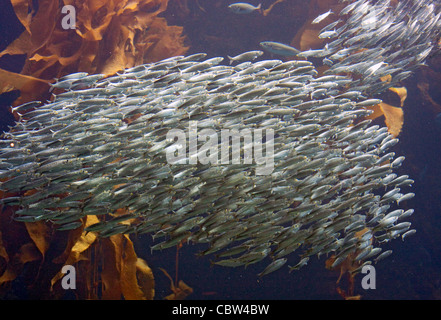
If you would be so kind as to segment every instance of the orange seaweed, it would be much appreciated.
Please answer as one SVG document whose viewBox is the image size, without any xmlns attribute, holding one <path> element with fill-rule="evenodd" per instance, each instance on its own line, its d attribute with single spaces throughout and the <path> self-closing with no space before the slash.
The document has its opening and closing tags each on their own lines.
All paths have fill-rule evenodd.
<svg viewBox="0 0 441 320">
<path fill-rule="evenodd" d="M 277 0 L 271 4 L 267 9 L 262 10 L 262 14 L 263 16 L 267 16 L 271 11 L 275 5 L 284 1 L 285 0 Z"/>
<path fill-rule="evenodd" d="M 383 102 L 377 105 L 367 108 L 373 111 L 373 113 L 365 118 L 368 119 L 375 119 L 384 115 L 385 119 L 385 123 L 388 129 L 389 133 L 396 137 L 399 135 L 402 129 L 404 121 L 404 112 L 402 108 L 407 97 L 407 91 L 405 87 L 397 88 L 390 88 L 388 89 L 398 95 L 400 103 L 400 106 L 394 106 Z"/>
<path fill-rule="evenodd" d="M 21 91 L 21 96 L 16 100 L 15 105 L 29 101 L 48 98 L 48 82 L 67 74 L 79 71 L 93 73 L 113 74 L 120 70 L 144 63 L 157 61 L 172 56 L 184 54 L 188 49 L 184 44 L 183 28 L 178 26 L 169 26 L 165 18 L 157 16 L 167 9 L 168 0 L 123 0 L 119 1 L 109 0 L 64 0 L 60 2 L 49 0 L 40 0 L 38 10 L 35 9 L 31 0 L 10 0 L 18 18 L 26 30 L 2 52 L 0 56 L 25 54 L 27 58 L 20 75 L 0 69 L 0 75 L 3 80 L 0 84 L 0 93 L 16 89 Z M 63 30 L 61 22 L 64 16 L 61 11 L 63 5 L 72 5 L 76 10 L 76 29 Z"/>
<path fill-rule="evenodd" d="M 181 280 L 180 279 L 176 286 L 173 280 L 166 270 L 162 268 L 158 268 L 166 275 L 164 276 L 168 277 L 171 283 L 171 286 L 170 286 L 172 293 L 164 298 L 166 300 L 182 300 L 184 299 L 193 292 L 193 289 L 186 284 Z"/>
<path fill-rule="evenodd" d="M 360 252 L 358 250 L 353 253 L 349 254 L 341 263 L 336 266 L 332 267 L 337 258 L 335 255 L 333 255 L 325 261 L 325 267 L 330 270 L 339 270 L 340 272 L 339 276 L 335 284 L 339 285 L 340 281 L 345 273 L 347 276 L 347 289 L 345 290 L 338 286 L 336 289 L 339 294 L 346 300 L 360 300 L 362 296 L 354 294 L 355 276 L 357 275 L 357 271 L 361 265 L 361 261 L 356 261 L 355 259 Z M 370 229 L 365 228 L 355 233 L 355 237 L 360 238 Z"/>
<path fill-rule="evenodd" d="M 0 69 L 0 93 L 18 89 L 21 95 L 13 104 L 17 105 L 34 100 L 44 100 L 49 98 L 49 83 L 64 75 L 79 71 L 109 75 L 123 69 L 185 53 L 188 49 L 184 44 L 183 27 L 169 26 L 165 18 L 159 16 L 168 7 L 168 0 L 65 0 L 61 1 L 39 0 L 37 9 L 33 0 L 10 0 L 17 17 L 25 29 L 0 55 L 26 55 L 26 60 L 20 74 Z M 85 275 L 92 275 L 80 279 L 80 289 L 75 292 L 78 298 L 99 299 L 154 299 L 154 282 L 152 273 L 146 262 L 136 256 L 133 245 L 128 236 L 118 235 L 98 241 L 96 234 L 84 232 L 84 228 L 99 221 L 94 215 L 83 218 L 83 227 L 65 232 L 57 232 L 50 223 L 21 223 L 12 221 L 15 208 L 7 206 L 0 217 L 0 283 L 3 293 L 7 292 L 8 285 L 22 272 L 25 263 L 35 263 L 39 266 L 30 286 L 37 291 L 40 284 L 40 293 L 46 297 L 62 297 L 64 293 L 60 288 L 61 268 L 64 264 L 73 264 Z M 72 30 L 63 30 L 61 23 L 64 16 L 61 10 L 64 5 L 71 5 L 75 8 L 76 28 Z M 116 210 L 115 215 L 125 214 L 125 210 Z M 98 269 L 99 264 L 103 271 L 100 275 Z M 100 285 L 102 294 L 98 294 Z M 2 197 L 12 196 L 1 194 Z M 38 272 L 44 269 L 45 273 Z"/>
</svg>

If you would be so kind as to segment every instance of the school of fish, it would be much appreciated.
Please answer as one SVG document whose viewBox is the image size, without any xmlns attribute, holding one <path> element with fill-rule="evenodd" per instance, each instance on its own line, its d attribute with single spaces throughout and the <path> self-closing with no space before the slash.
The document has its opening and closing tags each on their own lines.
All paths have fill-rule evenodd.
<svg viewBox="0 0 441 320">
<path fill-rule="evenodd" d="M 432 2 L 417 0 L 401 1 L 395 8 L 387 1 L 375 2 L 360 0 L 348 4 L 339 15 L 345 18 L 322 31 L 335 30 L 334 39 L 322 49 L 299 52 L 299 57 L 322 57 L 332 67 L 320 77 L 311 61 L 255 60 L 264 53 L 256 49 L 231 58 L 229 64 L 221 57 L 207 58 L 205 53 L 173 57 L 154 63 L 134 67 L 109 77 L 78 72 L 57 80 L 52 89 L 65 89 L 49 103 L 31 102 L 14 108 L 21 118 L 1 140 L 0 169 L 0 189 L 9 195 L 0 201 L 6 206 L 16 206 L 15 219 L 24 222 L 51 221 L 61 230 L 71 230 L 83 225 L 80 219 L 88 215 L 98 215 L 102 221 L 86 228 L 105 237 L 121 233 L 152 234 L 155 242 L 151 250 L 160 250 L 175 246 L 181 242 L 206 245 L 201 255 L 212 255 L 214 264 L 231 267 L 244 266 L 264 260 L 268 262 L 260 276 L 276 271 L 289 262 L 290 271 L 306 265 L 310 256 L 334 254 L 336 258 L 333 266 L 337 266 L 350 255 L 355 255 L 361 266 L 380 260 L 391 254 L 391 249 L 382 253 L 381 244 L 400 237 L 405 238 L 415 233 L 407 219 L 414 211 L 400 209 L 399 205 L 415 195 L 408 190 L 414 181 L 408 176 L 394 174 L 405 158 L 389 151 L 398 141 L 386 129 L 363 119 L 371 113 L 366 108 L 382 101 L 371 97 L 405 78 L 431 53 L 440 31 L 439 7 Z M 257 164 L 168 163 L 165 152 L 176 143 L 166 135 L 173 128 L 187 132 L 191 123 L 197 123 L 199 129 L 273 130 L 274 168 L 270 175 L 255 175 Z M 380 81 L 383 75 L 392 75 L 392 82 Z M 119 208 L 127 209 L 123 215 L 115 214 Z M 198 141 L 199 148 L 206 141 Z"/>
</svg>

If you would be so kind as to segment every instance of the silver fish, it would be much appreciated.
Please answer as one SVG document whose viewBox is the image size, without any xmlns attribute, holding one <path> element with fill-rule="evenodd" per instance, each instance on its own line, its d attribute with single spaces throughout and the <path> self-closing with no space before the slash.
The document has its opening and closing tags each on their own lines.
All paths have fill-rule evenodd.
<svg viewBox="0 0 441 320">
<path fill-rule="evenodd" d="M 312 22 L 312 24 L 317 24 L 324 20 L 325 19 L 330 15 L 333 14 L 332 10 L 330 10 L 316 17 Z"/>
<path fill-rule="evenodd" d="M 301 52 L 295 48 L 285 44 L 277 42 L 271 41 L 262 41 L 264 42 L 260 42 L 260 46 L 267 51 L 271 53 L 286 56 L 295 56 L 297 55 Z"/>
<path fill-rule="evenodd" d="M 239 2 L 241 3 L 234 3 L 229 5 L 228 7 L 233 13 L 240 14 L 249 14 L 256 11 L 260 11 L 261 9 L 261 5 L 260 3 L 257 7 L 247 3 Z"/>
<path fill-rule="evenodd" d="M 239 62 L 250 61 L 255 59 L 263 55 L 263 51 L 258 50 L 256 51 L 251 51 L 243 53 L 233 57 L 228 56 L 230 65 L 234 62 Z"/>
<path fill-rule="evenodd" d="M 279 269 L 287 262 L 287 258 L 282 258 L 274 261 L 265 268 L 262 272 L 257 275 L 260 277 L 261 277 L 268 274 L 273 272 Z"/>
</svg>

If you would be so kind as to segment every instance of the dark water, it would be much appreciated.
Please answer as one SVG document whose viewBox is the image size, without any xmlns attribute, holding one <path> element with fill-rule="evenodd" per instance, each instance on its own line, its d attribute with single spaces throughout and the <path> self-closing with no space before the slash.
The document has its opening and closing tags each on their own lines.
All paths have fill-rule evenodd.
<svg viewBox="0 0 441 320">
<path fill-rule="evenodd" d="M 393 150 L 399 155 L 404 155 L 407 159 L 396 174 L 409 174 L 415 181 L 412 191 L 417 195 L 405 204 L 410 208 L 415 208 L 415 213 L 409 220 L 417 231 L 416 235 L 403 242 L 399 239 L 383 246 L 383 251 L 390 249 L 394 251 L 393 255 L 376 265 L 376 290 L 363 290 L 360 285 L 362 274 L 356 277 L 355 294 L 360 294 L 365 299 L 441 299 L 441 124 L 440 117 L 429 112 L 427 106 L 421 105 L 417 88 L 419 70 L 402 84 L 408 89 L 408 97 L 404 105 L 404 125 L 399 144 Z M 324 264 L 327 257 L 312 258 L 306 267 L 290 274 L 286 267 L 261 279 L 256 276 L 266 265 L 266 261 L 246 268 L 227 268 L 210 265 L 210 257 L 199 257 L 195 254 L 205 247 L 186 245 L 179 250 L 179 264 L 178 277 L 193 288 L 194 292 L 189 298 L 196 299 L 341 299 L 335 289 L 338 272 L 325 269 Z M 169 8 L 163 15 L 170 25 L 183 25 L 190 49 L 188 53 L 205 52 L 211 57 L 233 55 L 249 50 L 255 50 L 259 41 L 271 40 L 289 43 L 298 28 L 302 25 L 306 16 L 299 12 L 283 12 L 275 7 L 273 16 L 264 18 L 258 15 L 234 16 L 223 6 L 205 4 L 201 9 L 196 1 L 188 1 L 189 14 L 184 16 L 178 5 L 181 1 L 170 1 Z M 153 242 L 150 236 L 144 235 L 134 239 L 136 253 L 150 264 L 155 275 L 157 298 L 161 298 L 171 293 L 169 280 L 157 269 L 162 266 L 175 278 L 176 249 L 172 248 L 151 255 L 149 245 Z M 0 1 L 0 51 L 21 33 L 23 29 L 7 1 Z M 14 122 L 7 108 L 18 96 L 18 92 L 11 92 L 0 96 L 0 131 L 6 131 Z M 0 60 L 0 67 L 7 70 L 20 72 L 25 57 L 5 57 Z M 26 295 L 18 280 L 13 288 L 18 297 Z M 428 60 L 429 67 L 440 69 L 436 57 Z M 263 6 L 267 8 L 271 1 L 262 1 Z M 266 53 L 262 59 L 275 58 Z M 377 119 L 376 123 L 384 125 L 383 119 Z M 433 86 L 441 88 L 439 83 Z"/>
</svg>

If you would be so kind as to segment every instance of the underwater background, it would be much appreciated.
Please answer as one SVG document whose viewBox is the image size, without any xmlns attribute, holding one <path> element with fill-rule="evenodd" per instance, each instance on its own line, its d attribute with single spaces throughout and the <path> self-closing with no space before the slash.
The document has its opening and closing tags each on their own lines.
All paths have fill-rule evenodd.
<svg viewBox="0 0 441 320">
<path fill-rule="evenodd" d="M 393 250 L 392 256 L 376 264 L 376 290 L 363 290 L 360 284 L 361 275 L 356 276 L 354 292 L 363 299 L 441 299 L 441 109 L 441 55 L 438 51 L 426 60 L 427 66 L 423 66 L 401 83 L 407 90 L 407 97 L 402 108 L 404 112 L 404 120 L 398 143 L 391 151 L 406 158 L 402 166 L 396 170 L 397 175 L 408 174 L 415 182 L 412 187 L 415 197 L 405 203 L 403 209 L 412 208 L 416 211 L 409 220 L 417 233 L 404 242 L 400 239 L 382 245 L 383 250 Z M 157 35 L 151 38 L 156 44 L 165 41 L 160 50 L 152 50 L 151 61 L 144 59 L 143 63 L 152 62 L 175 55 L 205 52 L 207 57 L 232 56 L 249 50 L 259 50 L 260 41 L 270 40 L 290 44 L 307 21 L 312 18 L 313 6 L 324 8 L 331 1 L 313 1 L 309 2 L 292 0 L 278 1 L 266 0 L 249 2 L 256 6 L 261 2 L 264 9 L 277 2 L 267 15 L 256 13 L 245 15 L 237 15 L 228 10 L 229 1 L 171 0 L 167 1 L 156 1 L 157 6 L 143 12 L 152 12 L 161 7 L 158 17 L 163 18 L 167 26 L 150 25 L 150 30 L 154 33 L 157 27 Z M 312 257 L 307 266 L 289 274 L 285 268 L 261 278 L 256 275 L 264 268 L 262 264 L 250 265 L 246 268 L 228 268 L 210 264 L 210 256 L 196 256 L 201 249 L 196 245 L 183 245 L 178 251 L 175 247 L 150 254 L 150 247 L 153 243 L 151 235 L 144 234 L 136 237 L 131 237 L 137 256 L 145 260 L 153 271 L 155 284 L 155 299 L 162 299 L 171 293 L 169 280 L 159 268 L 165 269 L 174 280 L 176 275 L 194 290 L 186 299 L 273 299 L 277 300 L 306 299 L 342 299 L 335 287 L 340 270 L 329 270 L 325 268 L 326 257 Z M 0 290 L 0 299 L 35 299 L 41 293 L 30 278 L 34 272 L 27 270 L 37 266 L 33 263 L 24 266 L 24 272 L 7 285 L 7 290 Z M 7 48 L 24 30 L 9 1 L 0 1 L 0 52 Z M 0 130 L 5 133 L 15 122 L 9 108 L 20 95 L 18 90 L 4 91 L 0 98 Z M 26 65 L 47 80 L 59 77 L 61 71 L 65 74 L 80 71 L 77 61 L 82 58 L 77 59 L 63 68 L 48 68 Z M 0 68 L 15 73 L 23 73 L 27 55 L 3 55 L 0 59 Z M 31 2 L 35 13 L 48 2 L 35 0 Z M 78 48 L 63 46 L 63 54 L 67 57 Z M 101 64 L 112 54 L 107 47 L 101 54 Z M 50 94 L 39 88 L 40 95 L 33 98 L 49 99 Z M 384 100 L 396 106 L 396 97 L 385 95 Z M 284 59 L 265 52 L 261 59 Z M 75 293 L 67 292 L 60 299 L 76 299 Z M 372 123 L 384 126 L 384 117 L 379 117 Z M 1 73 L 0 84 L 8 81 L 7 74 Z M 133 55 L 130 60 L 136 65 L 140 58 Z M 97 65 L 92 65 L 94 73 L 102 72 Z M 75 43 L 77 39 L 69 37 L 63 41 Z M 343 277 L 341 288 L 348 281 Z M 172 32 L 170 26 L 179 26 Z M 180 264 L 176 273 L 176 261 Z M 319 13 L 327 10 L 318 9 Z"/>
</svg>

